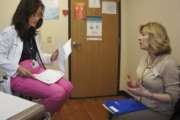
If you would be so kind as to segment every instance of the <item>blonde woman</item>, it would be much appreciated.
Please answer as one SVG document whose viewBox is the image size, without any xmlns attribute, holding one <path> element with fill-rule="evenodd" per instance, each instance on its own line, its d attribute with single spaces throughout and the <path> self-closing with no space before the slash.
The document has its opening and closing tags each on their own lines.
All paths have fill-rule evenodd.
<svg viewBox="0 0 180 120">
<path fill-rule="evenodd" d="M 170 42 L 168 35 L 165 28 L 160 24 L 155 22 L 149 22 L 149 23 L 142 25 L 139 30 L 140 34 L 139 41 L 140 47 L 141 49 L 146 51 L 147 53 L 141 60 L 139 65 L 137 69 L 138 83 L 134 83 L 134 79 L 133 81 L 129 76 L 128 89 L 132 94 L 133 94 L 140 97 L 140 101 L 148 107 L 150 109 L 130 113 L 114 117 L 113 120 L 165 120 L 169 120 L 173 112 L 174 106 L 177 101 L 179 98 L 180 91 L 177 65 L 176 63 L 170 55 L 171 51 Z"/>
</svg>

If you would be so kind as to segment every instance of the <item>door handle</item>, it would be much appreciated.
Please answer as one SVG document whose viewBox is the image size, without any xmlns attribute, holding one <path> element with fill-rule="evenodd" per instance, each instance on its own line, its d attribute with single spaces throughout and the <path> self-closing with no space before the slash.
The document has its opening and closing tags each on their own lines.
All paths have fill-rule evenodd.
<svg viewBox="0 0 180 120">
<path fill-rule="evenodd" d="M 75 41 L 73 41 L 72 44 L 73 47 L 76 47 L 80 46 L 80 43 Z"/>
</svg>

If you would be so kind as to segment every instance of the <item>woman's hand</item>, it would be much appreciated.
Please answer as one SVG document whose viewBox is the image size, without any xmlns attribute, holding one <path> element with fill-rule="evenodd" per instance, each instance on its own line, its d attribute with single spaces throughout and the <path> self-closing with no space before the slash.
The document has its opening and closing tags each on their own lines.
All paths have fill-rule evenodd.
<svg viewBox="0 0 180 120">
<path fill-rule="evenodd" d="M 130 88 L 137 88 L 138 86 L 137 82 L 134 80 L 132 80 L 130 75 L 127 76 L 128 78 L 127 86 Z"/>
<path fill-rule="evenodd" d="M 146 98 L 155 100 L 161 102 L 169 103 L 171 100 L 171 96 L 170 98 L 169 94 L 157 93 L 153 93 L 148 90 L 145 88 L 139 83 L 137 83 L 134 79 L 133 81 L 129 75 L 128 77 L 128 81 L 127 83 L 128 87 L 128 91 L 137 96 L 143 97 L 147 97 Z"/>
<path fill-rule="evenodd" d="M 128 91 L 137 96 L 146 97 L 150 98 L 152 95 L 153 94 L 146 89 L 140 84 L 138 84 L 138 87 L 133 87 L 135 88 L 129 87 L 128 86 Z"/>
<path fill-rule="evenodd" d="M 31 71 L 27 70 L 27 69 L 20 65 L 19 66 L 17 70 L 17 72 L 20 76 L 27 77 L 32 77 L 32 75 Z"/>
<path fill-rule="evenodd" d="M 128 83 L 127 81 L 128 91 L 137 96 L 147 97 L 151 97 L 151 93 L 146 89 L 139 83 L 134 80 L 132 80 L 130 75 L 126 76 L 128 77 Z"/>
<path fill-rule="evenodd" d="M 56 61 L 58 57 L 59 53 L 58 49 L 56 49 L 52 54 L 50 59 L 51 61 L 52 62 Z"/>
</svg>

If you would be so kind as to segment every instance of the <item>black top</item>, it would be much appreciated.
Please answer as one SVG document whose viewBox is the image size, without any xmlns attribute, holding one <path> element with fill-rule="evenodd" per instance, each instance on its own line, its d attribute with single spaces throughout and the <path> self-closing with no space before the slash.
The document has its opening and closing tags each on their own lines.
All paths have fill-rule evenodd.
<svg viewBox="0 0 180 120">
<path fill-rule="evenodd" d="M 46 69 L 44 63 L 43 63 L 37 47 L 35 39 L 36 33 L 36 29 L 32 27 L 30 27 L 29 30 L 25 31 L 22 37 L 21 35 L 20 37 L 23 42 L 23 50 L 21 55 L 20 62 L 26 60 L 31 59 L 31 60 L 33 59 L 39 61 L 37 62 L 41 62 L 38 64 L 41 64 L 44 69 Z"/>
<path fill-rule="evenodd" d="M 32 59 L 36 60 L 37 49 L 35 41 L 35 39 L 31 38 L 33 39 L 25 40 L 23 42 L 23 49 L 21 57 L 20 62 L 28 59 Z"/>
</svg>

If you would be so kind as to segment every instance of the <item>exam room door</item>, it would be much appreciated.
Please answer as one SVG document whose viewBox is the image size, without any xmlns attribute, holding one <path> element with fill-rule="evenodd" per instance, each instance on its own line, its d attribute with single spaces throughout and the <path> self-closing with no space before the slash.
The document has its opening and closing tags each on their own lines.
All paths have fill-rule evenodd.
<svg viewBox="0 0 180 120">
<path fill-rule="evenodd" d="M 120 28 L 119 21 L 119 0 L 100 0 L 94 1 L 96 0 L 70 0 L 71 12 L 71 28 L 72 48 L 70 75 L 71 80 L 74 86 L 74 88 L 72 93 L 72 97 L 92 97 L 97 96 L 116 95 L 118 88 L 118 81 L 119 63 L 118 65 L 119 57 L 119 48 L 120 44 L 119 35 L 119 26 Z M 97 1 L 100 1 L 99 6 Z M 96 29 L 92 27 L 98 27 Z M 92 1 L 91 3 L 88 1 Z"/>
</svg>

